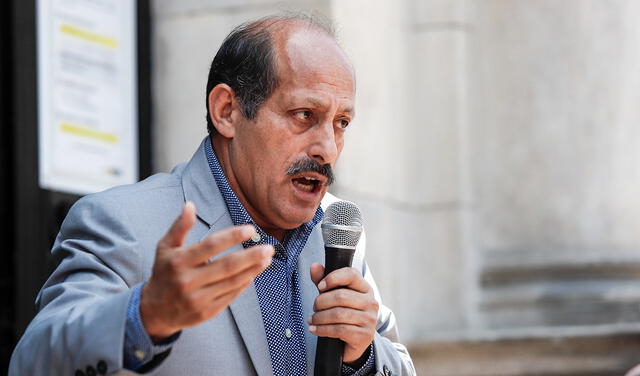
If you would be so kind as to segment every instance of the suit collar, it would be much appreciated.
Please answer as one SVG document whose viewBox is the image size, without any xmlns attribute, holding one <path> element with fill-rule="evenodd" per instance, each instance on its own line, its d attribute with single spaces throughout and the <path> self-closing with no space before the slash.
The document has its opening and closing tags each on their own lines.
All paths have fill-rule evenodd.
<svg viewBox="0 0 640 376">
<path fill-rule="evenodd" d="M 193 202 L 196 206 L 197 216 L 209 226 L 213 225 L 217 221 L 227 212 L 227 208 L 219 189 L 213 177 L 205 155 L 204 144 L 210 136 L 206 136 L 186 166 L 182 176 L 182 183 L 185 199 Z"/>
</svg>

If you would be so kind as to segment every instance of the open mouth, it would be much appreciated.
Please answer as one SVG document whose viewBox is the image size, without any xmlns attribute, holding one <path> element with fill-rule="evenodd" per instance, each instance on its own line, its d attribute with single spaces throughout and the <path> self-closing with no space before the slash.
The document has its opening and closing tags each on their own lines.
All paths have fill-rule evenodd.
<svg viewBox="0 0 640 376">
<path fill-rule="evenodd" d="M 292 179 L 294 186 L 305 192 L 313 193 L 318 192 L 323 183 L 320 180 L 310 176 L 305 176 L 301 177 Z"/>
</svg>

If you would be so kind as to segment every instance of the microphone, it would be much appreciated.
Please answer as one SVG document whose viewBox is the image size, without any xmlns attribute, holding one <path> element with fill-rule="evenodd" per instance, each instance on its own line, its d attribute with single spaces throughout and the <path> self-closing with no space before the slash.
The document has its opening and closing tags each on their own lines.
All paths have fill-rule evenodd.
<svg viewBox="0 0 640 376">
<path fill-rule="evenodd" d="M 351 266 L 355 251 L 362 232 L 362 215 L 357 205 L 348 201 L 338 201 L 331 204 L 325 212 L 323 221 L 321 225 L 323 239 L 325 246 L 325 276 L 337 269 Z M 314 376 L 335 376 L 341 374 L 342 360 L 344 348 L 344 342 L 338 338 L 318 337 L 316 353 Z"/>
</svg>

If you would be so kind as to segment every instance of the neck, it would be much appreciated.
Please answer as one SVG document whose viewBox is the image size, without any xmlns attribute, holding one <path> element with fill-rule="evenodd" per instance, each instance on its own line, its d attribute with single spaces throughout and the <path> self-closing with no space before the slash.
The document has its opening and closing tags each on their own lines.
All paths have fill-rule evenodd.
<svg viewBox="0 0 640 376">
<path fill-rule="evenodd" d="M 265 233 L 266 233 L 276 239 L 281 243 L 284 241 L 284 238 L 286 234 L 286 230 L 280 229 L 270 229 L 265 227 L 261 225 L 259 225 Z"/>
<path fill-rule="evenodd" d="M 233 171 L 230 161 L 228 143 L 223 137 L 217 136 L 210 136 L 214 153 L 223 171 L 229 185 L 238 199 L 254 222 L 266 233 L 281 242 L 283 241 L 286 234 L 286 230 L 272 226 L 253 206 L 244 193 Z"/>
</svg>

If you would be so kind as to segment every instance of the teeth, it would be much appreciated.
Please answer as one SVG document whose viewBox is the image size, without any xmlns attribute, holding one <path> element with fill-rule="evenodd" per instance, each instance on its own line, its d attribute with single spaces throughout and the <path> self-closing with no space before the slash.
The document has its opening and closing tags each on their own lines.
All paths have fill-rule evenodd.
<svg viewBox="0 0 640 376">
<path fill-rule="evenodd" d="M 303 184 L 296 182 L 293 183 L 299 188 L 308 192 L 312 192 L 314 190 L 314 186 L 313 185 Z"/>
<path fill-rule="evenodd" d="M 304 177 L 306 180 L 311 181 L 316 180 L 316 179 L 309 177 Z"/>
</svg>

